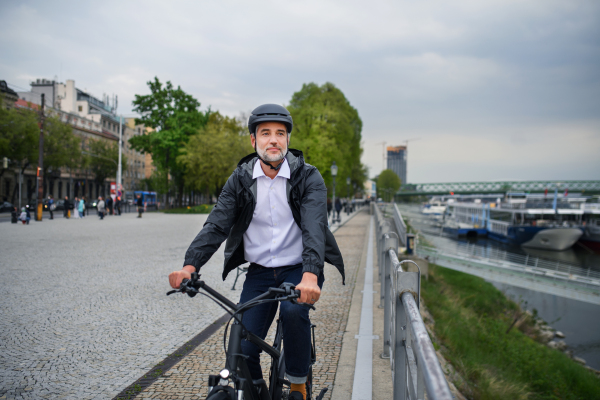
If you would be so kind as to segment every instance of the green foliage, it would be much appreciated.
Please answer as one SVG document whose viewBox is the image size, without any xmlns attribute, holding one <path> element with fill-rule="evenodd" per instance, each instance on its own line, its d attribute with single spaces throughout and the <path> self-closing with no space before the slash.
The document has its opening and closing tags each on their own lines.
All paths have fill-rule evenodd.
<svg viewBox="0 0 600 400">
<path fill-rule="evenodd" d="M 302 150 L 306 161 L 318 168 L 329 189 L 333 188 L 330 167 L 335 159 L 338 169 L 338 174 L 336 180 L 336 193 L 347 193 L 346 177 L 351 177 L 351 187 L 354 183 L 358 189 L 362 190 L 367 174 L 366 167 L 359 162 L 362 154 L 361 141 L 362 122 L 356 109 L 351 105 L 342 92 L 330 82 L 318 87 L 315 83 L 303 84 L 302 90 L 293 94 L 288 110 L 292 115 L 294 122 L 294 128 L 291 136 L 290 147 Z"/>
<path fill-rule="evenodd" d="M 100 184 L 104 182 L 107 178 L 116 177 L 117 173 L 118 159 L 118 143 L 114 142 L 109 142 L 102 140 L 89 141 L 89 163 L 90 169 L 95 176 L 95 181 Z M 127 169 L 127 159 L 122 153 L 122 170 Z"/>
<path fill-rule="evenodd" d="M 12 161 L 8 168 L 18 166 L 24 169 L 31 164 L 37 164 L 39 148 L 39 138 L 38 115 L 34 112 L 29 110 L 13 108 L 9 110 L 5 108 L 3 102 L 0 102 L 0 158 L 7 157 Z M 6 172 L 2 169 L 2 173 Z"/>
<path fill-rule="evenodd" d="M 194 190 L 203 191 L 209 195 L 218 193 L 236 167 L 241 158 L 253 152 L 250 142 L 250 137 L 244 123 L 236 119 L 223 116 L 218 112 L 213 112 L 209 117 L 208 123 L 194 135 L 190 139 L 181 151 L 178 161 L 181 165 L 185 166 L 188 172 L 185 176 L 185 184 Z"/>
<path fill-rule="evenodd" d="M 4 107 L 0 107 L 0 157 L 8 157 L 12 163 L 12 167 L 18 166 L 24 171 L 27 167 L 38 164 L 40 130 L 38 124 L 40 114 L 32 110 L 13 108 L 7 111 Z M 44 176 L 63 167 L 74 168 L 85 167 L 86 161 L 81 152 L 81 140 L 73 134 L 72 129 L 69 125 L 62 122 L 58 117 L 50 115 L 45 117 L 44 128 Z"/>
<path fill-rule="evenodd" d="M 62 122 L 57 116 L 50 116 L 45 118 L 44 129 L 44 167 L 45 171 L 59 170 L 61 167 L 76 168 L 85 168 L 87 165 L 87 157 L 84 157 L 81 151 L 81 139 L 73 134 L 71 126 Z"/>
<path fill-rule="evenodd" d="M 386 201 L 393 201 L 393 195 L 397 192 L 401 185 L 401 181 L 397 174 L 390 169 L 386 169 L 381 172 L 377 180 L 377 188 L 378 196 L 383 198 L 385 202 Z"/>
<path fill-rule="evenodd" d="M 183 188 L 185 168 L 176 161 L 180 151 L 194 134 L 207 123 L 210 110 L 203 112 L 199 111 L 200 103 L 192 96 L 184 92 L 180 87 L 174 88 L 169 80 L 164 86 L 156 76 L 154 80 L 147 83 L 151 91 L 150 95 L 136 95 L 133 104 L 133 110 L 143 116 L 135 120 L 137 124 L 142 124 L 153 129 L 149 134 L 132 137 L 129 142 L 135 150 L 151 154 L 155 165 L 163 174 L 166 181 L 165 188 L 169 187 L 168 180 L 170 175 L 175 180 L 178 188 Z"/>
<path fill-rule="evenodd" d="M 215 205 L 201 204 L 202 205 L 184 207 L 180 208 L 176 208 L 164 211 L 165 213 L 176 214 L 209 214 L 212 210 Z"/>
<path fill-rule="evenodd" d="M 460 390 L 470 398 L 477 399 L 584 399 L 600 398 L 600 380 L 592 373 L 563 354 L 535 341 L 517 329 L 509 330 L 515 314 L 520 309 L 515 303 L 509 300 L 491 284 L 477 277 L 430 264 L 430 279 L 422 282 L 422 295 L 435 321 L 435 333 L 445 349 L 444 354 L 467 382 L 456 382 Z"/>
</svg>

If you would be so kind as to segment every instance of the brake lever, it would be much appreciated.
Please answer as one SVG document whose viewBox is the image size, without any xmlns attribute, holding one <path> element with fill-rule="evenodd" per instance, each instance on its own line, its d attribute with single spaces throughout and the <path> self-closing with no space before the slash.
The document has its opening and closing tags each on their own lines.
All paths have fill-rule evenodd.
<svg viewBox="0 0 600 400">
<path fill-rule="evenodd" d="M 312 310 L 316 310 L 316 307 L 315 309 L 314 305 L 307 303 L 298 303 L 297 298 L 299 297 L 295 297 L 290 300 L 293 304 L 301 305 L 305 305 L 309 306 Z M 287 298 L 290 298 L 292 296 L 287 296 Z M 295 296 L 297 295 L 292 295 Z"/>
</svg>

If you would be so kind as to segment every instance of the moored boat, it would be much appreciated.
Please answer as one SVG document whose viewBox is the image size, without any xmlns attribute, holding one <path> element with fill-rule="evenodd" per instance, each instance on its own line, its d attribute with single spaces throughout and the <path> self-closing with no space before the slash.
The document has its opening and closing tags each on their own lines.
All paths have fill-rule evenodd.
<svg viewBox="0 0 600 400">
<path fill-rule="evenodd" d="M 583 213 L 579 203 L 573 202 L 567 202 L 559 205 L 555 199 L 552 203 L 547 202 L 545 198 L 520 194 L 508 194 L 505 200 L 501 202 L 483 204 L 479 203 L 456 203 L 449 206 L 449 214 L 456 223 L 470 223 L 485 227 L 488 238 L 502 243 L 540 249 L 560 251 L 570 248 L 584 234 L 580 226 Z"/>
</svg>

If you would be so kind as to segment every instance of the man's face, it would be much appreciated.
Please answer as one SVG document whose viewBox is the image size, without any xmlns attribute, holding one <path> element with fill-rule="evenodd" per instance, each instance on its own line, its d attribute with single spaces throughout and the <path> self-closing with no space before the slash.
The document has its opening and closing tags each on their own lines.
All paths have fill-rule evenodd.
<svg viewBox="0 0 600 400">
<path fill-rule="evenodd" d="M 263 160 L 270 162 L 276 162 L 281 160 L 286 155 L 289 142 L 289 136 L 283 123 L 275 122 L 266 122 L 259 125 L 256 130 L 256 134 L 251 136 L 251 143 L 253 147 L 256 147 L 257 152 Z"/>
</svg>

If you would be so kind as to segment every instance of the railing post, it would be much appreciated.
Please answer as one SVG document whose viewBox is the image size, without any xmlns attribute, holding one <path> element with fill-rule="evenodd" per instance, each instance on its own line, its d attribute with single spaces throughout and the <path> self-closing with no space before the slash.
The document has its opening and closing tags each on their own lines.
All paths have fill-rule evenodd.
<svg viewBox="0 0 600 400">
<path fill-rule="evenodd" d="M 385 263 L 384 278 L 385 283 L 383 288 L 385 289 L 384 298 L 384 339 L 383 352 L 381 355 L 382 358 L 389 358 L 390 356 L 391 334 L 390 329 L 392 293 L 392 274 L 396 272 L 389 253 L 392 249 L 396 255 L 397 254 L 398 248 L 398 235 L 394 232 L 390 232 L 384 235 L 385 240 L 383 248 L 384 248 L 384 259 Z"/>
<path fill-rule="evenodd" d="M 394 300 L 396 304 L 395 309 L 396 314 L 395 319 L 394 356 L 392 373 L 393 379 L 393 400 L 407 400 L 407 377 L 408 373 L 406 348 L 405 348 L 407 328 L 407 321 L 406 312 L 402 304 L 400 293 L 397 293 Z"/>
<path fill-rule="evenodd" d="M 378 254 L 379 267 L 380 289 L 380 303 L 379 308 L 383 308 L 385 299 L 385 286 L 386 282 L 385 269 L 386 252 L 384 242 L 385 244 L 385 235 L 392 231 L 388 221 L 385 221 L 381 228 L 380 245 L 380 251 Z"/>
<path fill-rule="evenodd" d="M 394 351 L 393 349 L 394 359 L 393 369 L 394 377 L 394 400 L 399 399 L 405 400 L 409 398 L 409 389 L 408 382 L 413 379 L 410 373 L 408 366 L 407 347 L 412 342 L 410 332 L 409 319 L 407 318 L 406 309 L 402 301 L 402 295 L 406 293 L 410 293 L 418 299 L 419 293 L 420 278 L 418 272 L 403 272 L 400 262 L 399 265 L 393 268 L 393 272 L 395 276 L 394 282 L 395 286 L 393 291 L 395 299 L 391 300 L 396 302 L 395 317 L 396 327 L 395 325 Z M 417 387 L 423 380 L 418 378 Z M 417 388 L 417 392 L 422 392 L 422 390 Z"/>
</svg>

